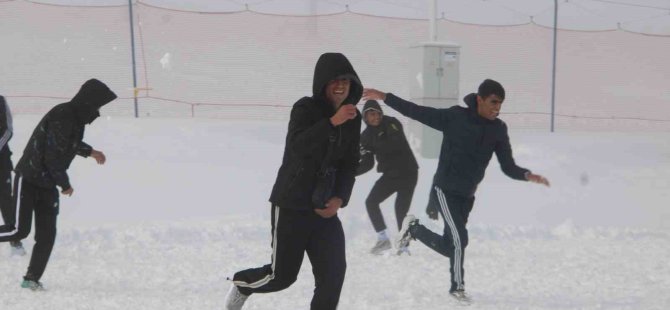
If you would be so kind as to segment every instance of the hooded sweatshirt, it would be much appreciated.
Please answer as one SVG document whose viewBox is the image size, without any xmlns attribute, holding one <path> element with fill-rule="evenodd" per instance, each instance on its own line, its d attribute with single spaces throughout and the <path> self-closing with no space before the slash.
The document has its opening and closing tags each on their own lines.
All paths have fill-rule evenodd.
<svg viewBox="0 0 670 310">
<path fill-rule="evenodd" d="M 373 100 L 369 100 L 364 104 L 363 115 L 370 110 L 375 110 L 383 114 L 380 124 L 377 126 L 370 126 L 363 116 L 363 118 L 366 123 L 367 127 L 361 134 L 360 148 L 361 158 L 357 174 L 360 175 L 370 170 L 374 166 L 375 156 L 378 163 L 376 171 L 394 176 L 405 176 L 411 174 L 415 174 L 418 167 L 417 162 L 404 133 L 402 124 L 396 118 L 389 116 L 385 116 L 378 102 Z"/>
<path fill-rule="evenodd" d="M 525 173 L 530 171 L 515 164 L 509 139 L 507 126 L 501 119 L 489 120 L 478 115 L 476 94 L 472 93 L 464 97 L 464 101 L 467 107 L 455 106 L 444 109 L 420 106 L 389 93 L 386 97 L 386 104 L 404 115 L 442 132 L 443 137 L 437 171 L 432 182 L 447 192 L 468 197 L 473 197 L 479 184 L 482 180 L 492 155 L 496 154 L 502 170 L 509 177 L 518 180 L 525 180 Z"/>
<path fill-rule="evenodd" d="M 344 78 L 351 80 L 349 94 L 343 104 L 357 104 L 361 97 L 363 88 L 358 76 L 345 56 L 338 53 L 327 53 L 322 55 L 317 62 L 314 72 L 312 96 L 302 98 L 293 105 L 286 138 L 283 158 L 269 201 L 280 207 L 299 210 L 310 210 L 315 208 L 311 200 L 317 178 L 331 141 L 333 146 L 332 153 L 326 166 L 335 171 L 335 182 L 332 196 L 342 198 L 343 207 L 347 205 L 352 191 L 359 159 L 359 147 L 361 118 L 360 113 L 353 119 L 334 127 L 329 120 L 336 111 L 325 95 L 325 88 L 329 81 Z"/>
<path fill-rule="evenodd" d="M 93 122 L 99 115 L 99 109 L 116 98 L 115 94 L 103 83 L 95 79 L 91 79 L 84 83 L 79 91 L 71 101 L 57 105 L 48 112 L 38 124 L 33 133 L 15 170 L 17 174 L 22 176 L 25 180 L 35 185 L 46 188 L 52 188 L 57 185 L 64 191 L 71 187 L 67 170 L 76 154 L 87 158 L 91 153 L 92 147 L 82 141 L 84 134 L 85 125 Z"/>
</svg>

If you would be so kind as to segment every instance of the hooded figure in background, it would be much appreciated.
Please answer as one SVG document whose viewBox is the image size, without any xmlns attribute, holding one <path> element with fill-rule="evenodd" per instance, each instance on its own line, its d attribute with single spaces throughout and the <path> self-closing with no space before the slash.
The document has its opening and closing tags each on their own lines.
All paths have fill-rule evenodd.
<svg viewBox="0 0 670 310">
<path fill-rule="evenodd" d="M 2 218 L 5 225 L 13 225 L 14 219 L 14 206 L 12 202 L 12 176 L 13 164 L 11 158 L 12 153 L 9 147 L 9 142 L 13 135 L 12 116 L 11 111 L 3 96 L 0 96 L 0 210 L 2 214 Z"/>
<path fill-rule="evenodd" d="M 282 290 L 290 286 L 296 279 L 306 252 L 311 262 L 316 285 L 310 309 L 326 310 L 337 309 L 346 269 L 344 232 L 336 212 L 347 205 L 352 191 L 359 159 L 359 147 L 361 116 L 355 106 L 362 96 L 362 85 L 351 64 L 344 55 L 337 53 L 325 53 L 319 59 L 315 67 L 312 96 L 302 98 L 294 104 L 291 113 L 283 158 L 270 198 L 272 225 L 272 259 L 271 264 L 238 272 L 233 276 L 233 283 L 226 299 L 226 309 L 241 309 L 249 295 L 253 293 L 268 293 Z"/>
<path fill-rule="evenodd" d="M 366 200 L 366 208 L 374 229 L 377 233 L 378 240 L 371 250 L 371 254 L 378 255 L 392 248 L 390 240 L 386 232 L 386 225 L 379 205 L 396 192 L 395 209 L 397 226 L 400 230 L 403 221 L 409 210 L 417 182 L 418 170 L 418 164 L 404 133 L 402 124 L 396 118 L 384 115 L 379 103 L 374 100 L 367 100 L 364 106 L 363 117 L 367 127 L 361 134 L 360 149 L 361 157 L 357 175 L 361 175 L 372 169 L 376 159 L 377 163 L 377 169 L 382 175 L 375 184 Z M 396 254 L 409 253 L 407 247 L 397 249 Z"/>
<path fill-rule="evenodd" d="M 15 206 L 15 220 L 12 224 L 0 227 L 0 241 L 12 241 L 20 246 L 20 240 L 26 238 L 30 232 L 33 210 L 35 214 L 35 242 L 29 267 L 22 283 L 22 287 L 34 290 L 43 290 L 42 285 L 39 281 L 45 270 L 55 241 L 57 216 L 59 211 L 59 186 L 61 194 L 71 196 L 74 192 L 67 171 L 75 156 L 92 157 L 100 164 L 104 164 L 106 159 L 103 153 L 94 149 L 83 141 L 85 126 L 91 123 L 100 116 L 99 109 L 118 97 L 102 82 L 93 78 L 85 82 L 74 98 L 69 102 L 56 105 L 40 121 L 34 131 L 15 170 L 14 196 Z"/>
</svg>

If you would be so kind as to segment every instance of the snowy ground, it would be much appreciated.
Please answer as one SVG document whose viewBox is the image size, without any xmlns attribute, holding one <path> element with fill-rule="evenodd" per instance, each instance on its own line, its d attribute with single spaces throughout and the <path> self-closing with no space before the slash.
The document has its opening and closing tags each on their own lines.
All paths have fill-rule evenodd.
<svg viewBox="0 0 670 310">
<path fill-rule="evenodd" d="M 286 123 L 211 120 L 99 119 L 87 132 L 85 141 L 107 153 L 108 163 L 100 167 L 91 159 L 76 159 L 70 171 L 75 194 L 70 198 L 62 198 L 59 233 L 51 261 L 43 280 L 49 291 L 37 294 L 18 287 L 30 257 L 10 257 L 7 245 L 0 246 L 0 309 L 220 309 L 229 284 L 224 278 L 239 269 L 268 263 L 270 253 L 269 204 L 267 200 L 283 150 Z M 471 242 L 466 253 L 466 287 L 475 300 L 472 309 L 670 309 L 670 208 L 670 148 L 666 133 L 549 133 L 511 130 L 517 162 L 551 179 L 551 189 L 507 179 L 500 171 L 494 158 L 479 191 L 469 225 Z M 448 309 L 456 307 L 448 296 L 448 261 L 419 244 L 412 244 L 412 257 L 372 256 L 366 254 L 375 237 L 362 203 L 378 175 L 373 172 L 358 178 L 350 206 L 340 212 L 347 238 L 348 273 L 339 308 L 344 310 L 395 309 Z M 307 258 L 297 282 L 284 292 L 252 296 L 246 309 L 307 309 L 314 283 Z M 423 214 L 436 160 L 420 159 L 420 179 L 410 213 Z M 16 162 L 38 118 L 21 116 L 15 120 L 16 133 L 11 143 Z M 388 226 L 395 229 L 390 200 L 383 205 Z M 441 232 L 441 224 L 434 222 L 429 227 Z M 31 237 L 24 242 L 30 252 L 33 243 Z"/>
</svg>

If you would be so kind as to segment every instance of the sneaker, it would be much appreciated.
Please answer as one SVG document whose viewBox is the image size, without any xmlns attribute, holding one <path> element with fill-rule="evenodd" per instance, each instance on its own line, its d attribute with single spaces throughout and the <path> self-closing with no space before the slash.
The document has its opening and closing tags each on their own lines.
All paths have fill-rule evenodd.
<svg viewBox="0 0 670 310">
<path fill-rule="evenodd" d="M 45 291 L 45 289 L 42 284 L 38 281 L 30 280 L 25 280 L 21 283 L 21 287 L 29 289 L 33 291 Z"/>
<path fill-rule="evenodd" d="M 240 292 L 237 286 L 233 284 L 227 294 L 225 302 L 225 310 L 240 310 L 250 295 L 245 295 Z"/>
<path fill-rule="evenodd" d="M 396 248 L 400 249 L 407 248 L 411 239 L 414 239 L 411 235 L 411 228 L 419 223 L 418 219 L 414 216 L 410 214 L 406 216 L 403 220 L 400 232 L 399 233 Z"/>
<path fill-rule="evenodd" d="M 371 254 L 376 255 L 380 255 L 385 251 L 391 249 L 392 247 L 391 243 L 389 239 L 384 239 L 386 240 L 378 240 L 376 244 L 374 245 L 370 251 Z"/>
<path fill-rule="evenodd" d="M 464 305 L 468 305 L 472 304 L 472 300 L 470 296 L 463 290 L 456 290 L 456 291 L 449 292 L 451 296 L 456 299 L 459 304 Z"/>
<path fill-rule="evenodd" d="M 397 256 L 401 256 L 401 255 L 405 254 L 409 256 L 411 256 L 411 252 L 409 251 L 408 247 L 402 247 L 398 249 L 396 253 Z"/>
<path fill-rule="evenodd" d="M 10 241 L 11 255 L 14 256 L 24 256 L 26 255 L 26 251 L 23 246 L 21 241 Z"/>
</svg>

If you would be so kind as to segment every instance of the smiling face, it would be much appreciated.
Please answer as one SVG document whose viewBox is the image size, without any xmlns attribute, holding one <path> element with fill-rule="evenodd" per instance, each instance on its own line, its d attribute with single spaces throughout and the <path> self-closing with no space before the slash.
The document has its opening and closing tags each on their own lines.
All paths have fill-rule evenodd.
<svg viewBox="0 0 670 310">
<path fill-rule="evenodd" d="M 374 127 L 379 126 L 380 123 L 382 118 L 382 113 L 376 110 L 372 109 L 365 111 L 365 121 L 367 125 Z"/>
<path fill-rule="evenodd" d="M 493 94 L 485 98 L 480 97 L 482 96 L 477 95 L 477 113 L 482 117 L 491 120 L 495 120 L 499 116 L 501 108 L 503 101 L 504 100 L 497 95 Z"/>
<path fill-rule="evenodd" d="M 326 97 L 331 104 L 337 109 L 346 99 L 349 95 L 350 86 L 351 82 L 347 79 L 336 79 L 330 81 L 326 86 L 325 91 Z"/>
</svg>

